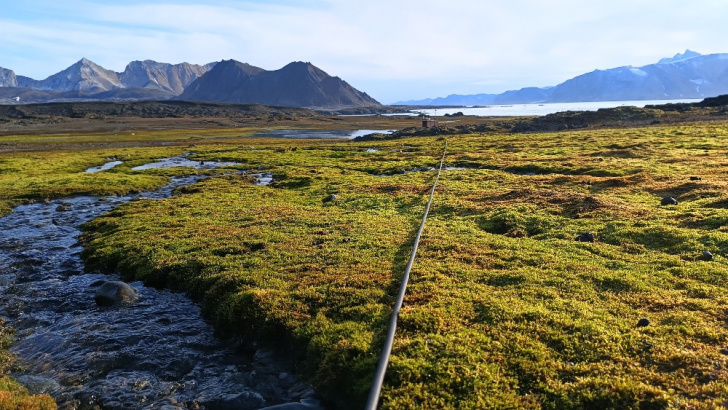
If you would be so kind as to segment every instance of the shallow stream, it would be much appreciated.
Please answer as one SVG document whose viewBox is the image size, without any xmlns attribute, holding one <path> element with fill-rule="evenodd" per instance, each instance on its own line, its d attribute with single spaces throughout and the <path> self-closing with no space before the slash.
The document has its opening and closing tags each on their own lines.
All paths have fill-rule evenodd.
<svg viewBox="0 0 728 410">
<path fill-rule="evenodd" d="M 61 409 L 254 409 L 277 405 L 287 409 L 317 409 L 321 407 L 309 385 L 299 380 L 282 361 L 271 352 L 263 349 L 239 349 L 216 338 L 211 327 L 201 318 L 198 306 L 182 294 L 148 288 L 137 282 L 131 284 L 139 292 L 139 301 L 126 306 L 98 307 L 94 301 L 94 290 L 107 281 L 119 280 L 117 276 L 84 272 L 78 241 L 80 225 L 131 200 L 137 196 L 103 197 L 83 196 L 20 206 L 0 220 L 0 313 L 18 333 L 13 350 L 23 371 L 12 375 L 34 393 L 49 393 L 56 399 Z M 195 183 L 204 176 L 174 178 L 172 183 L 156 191 L 138 195 L 150 199 L 169 198 L 175 188 Z M 270 182 L 270 174 L 258 174 L 259 184 Z"/>
</svg>

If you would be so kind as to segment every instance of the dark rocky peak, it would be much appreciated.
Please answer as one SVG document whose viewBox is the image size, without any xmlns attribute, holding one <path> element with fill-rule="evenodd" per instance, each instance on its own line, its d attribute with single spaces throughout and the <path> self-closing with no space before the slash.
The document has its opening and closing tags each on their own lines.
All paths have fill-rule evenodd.
<svg viewBox="0 0 728 410">
<path fill-rule="evenodd" d="M 319 68 L 308 62 L 299 62 L 290 63 L 279 70 L 280 73 L 300 78 L 308 77 L 317 82 L 321 82 L 328 78 L 332 78 L 331 76 Z"/>
<path fill-rule="evenodd" d="M 232 59 L 230 60 L 223 60 L 216 64 L 211 71 L 215 71 L 216 74 L 227 73 L 225 74 L 234 73 L 239 73 L 244 74 L 248 76 L 254 76 L 266 71 L 264 69 L 250 65 L 250 64 L 237 61 Z"/>
<path fill-rule="evenodd" d="M 276 106 L 330 108 L 340 108 L 378 106 L 378 102 L 365 94 L 355 89 L 337 77 L 332 77 L 310 63 L 298 62 L 291 63 L 278 70 L 268 71 L 233 60 L 224 60 L 194 82 L 180 95 L 179 99 L 198 101 L 213 101 L 233 103 L 257 103 Z"/>
</svg>

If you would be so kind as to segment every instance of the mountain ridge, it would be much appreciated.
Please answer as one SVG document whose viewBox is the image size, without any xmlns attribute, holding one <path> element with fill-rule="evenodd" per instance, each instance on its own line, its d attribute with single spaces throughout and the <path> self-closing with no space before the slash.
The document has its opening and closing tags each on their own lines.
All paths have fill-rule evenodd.
<svg viewBox="0 0 728 410">
<path fill-rule="evenodd" d="M 597 70 L 574 77 L 552 87 L 528 87 L 496 94 L 450 95 L 445 97 L 395 102 L 393 105 L 458 105 L 465 106 L 499 104 L 551 103 L 572 102 L 695 99 L 712 97 L 728 93 L 728 54 L 721 53 L 705 55 L 689 50 L 669 58 L 663 58 L 659 62 L 639 67 L 625 66 L 602 70 Z"/>
<path fill-rule="evenodd" d="M 123 72 L 115 72 L 104 68 L 87 59 L 83 58 L 71 66 L 41 81 L 17 75 L 11 70 L 0 67 L 0 104 L 87 101 L 111 101 L 164 100 L 168 99 L 236 103 L 263 104 L 277 106 L 306 107 L 331 109 L 373 107 L 381 107 L 380 103 L 337 77 L 333 77 L 311 63 L 293 62 L 278 70 L 267 70 L 233 60 L 228 60 L 200 65 L 185 63 L 175 64 L 161 63 L 151 60 L 133 61 L 128 64 Z"/>
</svg>

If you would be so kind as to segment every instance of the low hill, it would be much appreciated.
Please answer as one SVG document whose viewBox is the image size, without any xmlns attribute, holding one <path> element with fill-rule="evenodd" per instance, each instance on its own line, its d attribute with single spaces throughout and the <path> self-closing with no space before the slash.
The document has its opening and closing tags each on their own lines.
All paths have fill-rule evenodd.
<svg viewBox="0 0 728 410">
<path fill-rule="evenodd" d="M 314 111 L 303 108 L 287 107 L 271 107 L 258 104 L 234 104 L 176 101 L 105 102 L 89 102 L 56 103 L 21 105 L 0 105 L 0 121 L 12 119 L 29 119 L 51 117 L 83 118 L 126 117 L 155 118 L 182 117 L 206 117 L 217 118 L 224 117 L 281 115 L 307 117 L 318 115 Z"/>
</svg>

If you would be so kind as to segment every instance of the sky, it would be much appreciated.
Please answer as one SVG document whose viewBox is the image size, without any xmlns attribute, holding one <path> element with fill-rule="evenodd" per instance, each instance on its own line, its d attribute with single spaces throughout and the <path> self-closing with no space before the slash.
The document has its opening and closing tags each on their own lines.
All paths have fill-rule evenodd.
<svg viewBox="0 0 728 410">
<path fill-rule="evenodd" d="M 728 53 L 727 0 L 503 0 L 193 0 L 31 0 L 17 1 L 1 0 L 0 5 L 0 66 L 39 80 L 63 70 L 84 57 L 108 69 L 121 72 L 130 61 L 147 59 L 169 63 L 203 63 L 232 59 L 268 70 L 278 69 L 293 61 L 309 62 L 386 104 L 398 101 L 442 97 L 452 94 L 498 93 L 533 86 L 553 86 L 583 73 L 627 65 L 644 66 L 689 49 L 703 54 Z"/>
</svg>

